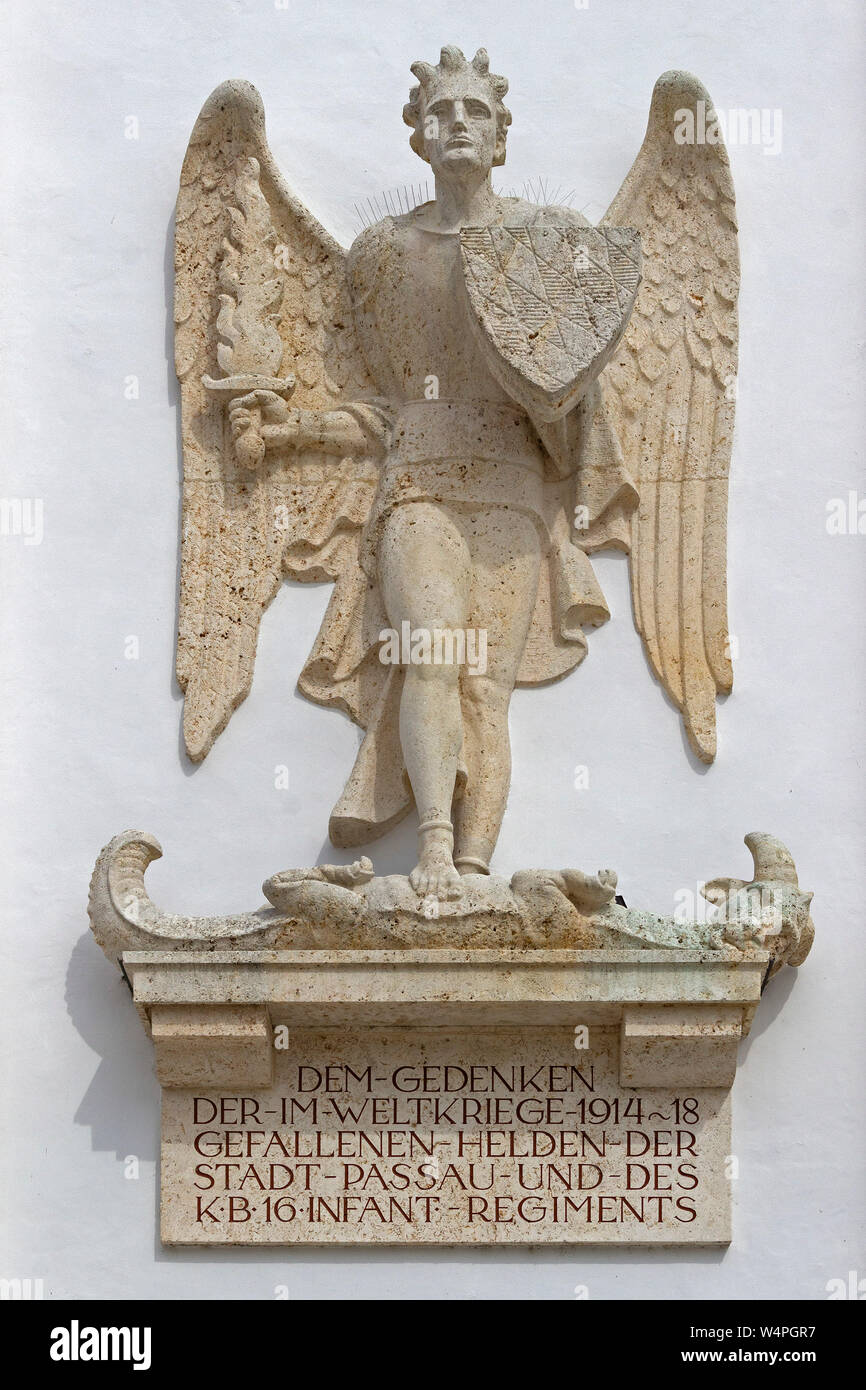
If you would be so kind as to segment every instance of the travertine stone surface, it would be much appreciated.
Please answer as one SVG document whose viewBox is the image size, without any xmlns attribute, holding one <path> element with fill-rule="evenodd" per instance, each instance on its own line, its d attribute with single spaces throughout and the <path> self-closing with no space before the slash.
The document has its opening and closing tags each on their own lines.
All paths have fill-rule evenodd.
<svg viewBox="0 0 866 1390">
<path fill-rule="evenodd" d="M 620 1036 L 620 1079 L 625 1086 L 659 1085 L 662 1080 L 669 1086 L 732 1086 L 735 1077 L 738 1045 L 744 1032 L 742 1008 L 736 1004 L 678 1006 L 645 1004 L 624 1008 Z"/>
<path fill-rule="evenodd" d="M 725 1162 L 731 1150 L 729 1092 L 739 1039 L 749 1029 L 768 964 L 766 954 L 743 958 L 736 953 L 441 949 L 409 951 L 126 952 L 123 962 L 139 1012 L 152 1033 L 163 1091 L 162 1238 L 167 1244 L 309 1243 L 723 1243 L 730 1239 L 730 1198 Z M 201 1051 L 208 1030 L 234 1044 Z"/>
<path fill-rule="evenodd" d="M 272 1024 L 304 1029 L 384 1026 L 425 1030 L 447 1027 L 558 1026 L 577 1021 L 623 1030 L 622 1085 L 640 1058 L 642 1084 L 671 1084 L 669 1041 L 696 1038 L 699 1045 L 680 1049 L 684 1085 L 728 1085 L 725 1066 L 713 1077 L 708 1068 L 701 1036 L 729 1039 L 748 1033 L 768 965 L 765 953 L 743 959 L 732 952 L 671 951 L 458 950 L 441 948 L 409 951 L 298 951 L 126 952 L 122 960 L 141 1019 L 154 1038 L 163 1086 L 189 1086 L 189 1066 L 199 1064 L 202 1038 L 218 1018 L 223 1034 L 247 1042 L 245 1053 L 215 1045 L 210 1051 L 212 1084 L 227 1088 L 262 1064 L 262 1041 Z M 263 1010 L 271 1024 L 262 1029 Z"/>
<path fill-rule="evenodd" d="M 563 677 L 586 656 L 586 630 L 610 616 L 589 558 L 604 547 L 630 552 L 634 616 L 653 671 L 682 714 L 692 750 L 707 763 L 716 756 L 715 694 L 732 686 L 726 611 L 726 507 L 736 385 L 738 257 L 731 174 L 722 141 L 688 143 L 688 115 L 713 113 L 704 87 L 688 73 L 668 72 L 655 85 L 644 146 L 598 229 L 572 210 L 497 195 L 490 171 L 506 160 L 507 86 L 480 49 L 471 61 L 449 45 L 436 65 L 417 61 L 405 117 L 413 150 L 432 166 L 436 197 L 369 224 L 346 253 L 284 184 L 266 142 L 261 98 L 247 82 L 223 83 L 203 107 L 184 159 L 176 222 L 176 366 L 182 394 L 183 540 L 177 669 L 189 757 L 202 759 L 250 689 L 260 619 L 284 576 L 336 585 L 298 686 L 307 697 L 347 712 L 365 734 L 329 827 L 335 846 L 363 845 L 418 810 L 418 862 L 408 875 L 377 876 L 370 859 L 276 871 L 262 886 L 268 905 L 233 916 L 192 918 L 164 912 L 149 897 L 143 875 L 161 846 L 140 830 L 116 836 L 96 860 L 89 909 L 98 944 L 123 971 L 153 1045 L 163 1096 L 162 1235 L 167 1244 L 538 1243 L 724 1244 L 730 1237 L 730 1098 L 738 1051 L 769 977 L 807 957 L 815 931 L 790 851 L 770 834 L 748 834 L 752 877 L 712 879 L 708 920 L 685 921 L 625 905 L 613 870 L 523 869 L 504 879 L 489 874 L 511 782 L 507 715 L 513 688 Z"/>
<path fill-rule="evenodd" d="M 165 1092 L 163 1108 L 162 1239 L 166 1244 L 563 1244 L 718 1245 L 730 1240 L 730 1195 L 725 1163 L 730 1151 L 730 1100 L 725 1088 L 691 1091 L 664 1087 L 629 1092 L 618 1081 L 616 1028 L 591 1026 L 584 1038 L 565 1028 L 484 1028 L 291 1030 L 287 1050 L 277 1052 L 275 1085 L 266 1091 L 237 1087 L 218 1093 L 205 1088 Z"/>
<path fill-rule="evenodd" d="M 273 1050 L 270 1020 L 267 1009 L 260 1001 L 245 1005 L 233 1003 L 198 1004 L 193 1009 L 173 1004 L 152 1005 L 147 1014 L 155 1051 L 157 1076 L 162 1086 L 218 1085 L 226 1075 L 245 1085 L 270 1085 L 273 1075 Z"/>
<path fill-rule="evenodd" d="M 806 958 L 815 934 L 810 914 L 811 894 L 800 889 L 793 859 L 781 841 L 757 832 L 745 837 L 753 858 L 753 879 L 718 878 L 706 883 L 705 894 L 716 906 L 707 922 L 685 921 L 623 906 L 615 900 L 616 874 L 608 869 L 591 876 L 575 869 L 518 871 L 509 881 L 480 875 L 468 876 L 460 900 L 420 899 L 409 877 L 376 877 L 368 859 L 351 865 L 290 870 L 270 877 L 262 887 L 274 906 L 235 916 L 194 918 L 165 913 L 151 901 L 143 878 L 147 867 L 162 852 L 157 840 L 143 832 L 131 831 L 116 837 L 100 854 L 92 876 L 89 909 L 93 932 L 109 959 L 116 961 L 128 950 L 187 950 L 244 947 L 257 949 L 494 948 L 647 949 L 687 949 L 769 957 L 768 976 L 787 963 L 798 965 Z"/>
<path fill-rule="evenodd" d="M 735 394 L 738 270 L 733 188 L 724 144 L 684 140 L 684 116 L 713 108 L 704 87 L 688 73 L 668 72 L 655 84 L 645 142 L 599 229 L 570 209 L 495 194 L 490 171 L 506 160 L 508 82 L 492 72 L 484 49 L 471 60 L 449 45 L 436 65 L 419 61 L 405 112 L 412 147 L 432 168 L 436 197 L 365 227 L 347 254 L 284 183 L 267 144 L 261 98 L 247 82 L 224 82 L 206 102 L 192 134 L 181 177 L 176 226 L 176 366 L 181 383 L 184 474 L 183 544 L 177 674 L 185 695 L 184 734 L 190 758 L 202 759 L 250 688 L 260 618 L 283 578 L 336 581 L 334 596 L 298 684 L 308 698 L 343 709 L 366 731 L 355 765 L 329 823 L 333 843 L 346 847 L 375 839 L 417 807 L 420 860 L 409 876 L 415 893 L 447 902 L 473 890 L 461 880 L 488 871 L 509 793 L 508 706 L 514 685 L 535 685 L 565 675 L 587 654 L 585 630 L 609 617 L 588 556 L 608 546 L 630 551 L 635 620 L 653 671 L 683 715 L 692 748 L 707 763 L 716 755 L 715 694 L 731 688 L 726 611 L 726 505 Z"/>
<path fill-rule="evenodd" d="M 800 890 L 793 860 L 782 842 L 760 833 L 747 836 L 755 877 L 714 879 L 705 889 L 720 911 L 715 921 L 680 923 L 615 903 L 615 873 L 522 871 L 510 880 L 467 879 L 467 893 L 426 913 L 409 879 L 377 879 L 369 862 L 283 872 L 264 885 L 276 906 L 233 918 L 189 919 L 162 913 L 146 895 L 143 870 L 160 849 L 151 838 L 133 831 L 106 846 L 93 873 L 90 907 L 93 933 L 130 982 L 137 1010 L 153 1041 L 163 1097 L 162 1238 L 167 1244 L 554 1243 L 723 1244 L 731 1238 L 727 1159 L 731 1151 L 729 1097 L 739 1047 L 771 972 L 804 959 L 812 943 L 811 894 Z"/>
<path fill-rule="evenodd" d="M 596 229 L 565 224 L 543 223 L 539 226 L 498 225 L 461 228 L 460 243 L 463 283 L 473 329 L 487 367 L 506 393 L 540 421 L 549 423 L 568 415 L 615 353 L 625 332 L 640 282 L 641 240 L 635 228 Z"/>
<path fill-rule="evenodd" d="M 792 858 L 779 840 L 750 834 L 755 879 L 717 879 L 706 886 L 721 911 L 715 923 L 678 923 L 614 903 L 614 873 L 523 871 L 510 880 L 467 880 L 468 893 L 426 915 L 408 879 L 377 880 L 368 861 L 278 874 L 265 885 L 278 907 L 227 919 L 184 919 L 159 912 L 144 890 L 143 871 L 159 846 L 133 831 L 105 848 L 94 871 L 90 905 L 94 931 L 108 956 L 118 960 L 153 1043 L 163 1096 L 162 1237 L 167 1244 L 556 1243 L 722 1244 L 730 1239 L 730 1197 L 725 1163 L 731 1150 L 729 1097 L 740 1038 L 748 1032 L 764 984 L 774 969 L 803 960 L 813 940 L 809 894 L 800 891 Z"/>
</svg>

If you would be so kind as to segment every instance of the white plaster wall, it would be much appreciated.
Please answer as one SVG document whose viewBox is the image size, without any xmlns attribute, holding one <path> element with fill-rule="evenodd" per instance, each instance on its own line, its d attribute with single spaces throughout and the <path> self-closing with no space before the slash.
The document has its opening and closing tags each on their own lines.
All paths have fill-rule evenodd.
<svg viewBox="0 0 866 1390">
<path fill-rule="evenodd" d="M 863 1036 L 863 536 L 827 534 L 827 500 L 864 488 L 861 409 L 863 165 L 862 22 L 858 0 L 590 0 L 406 3 L 402 0 L 203 0 L 15 2 L 4 7 L 2 186 L 3 495 L 43 499 L 43 544 L 2 538 L 3 891 L 5 1245 L 0 1274 L 44 1278 L 47 1296 L 269 1298 L 280 1282 L 297 1298 L 571 1298 L 578 1283 L 596 1297 L 824 1298 L 827 1279 L 865 1271 L 862 1246 Z M 553 689 L 518 693 L 513 703 L 514 784 L 495 865 L 615 865 L 628 903 L 670 910 L 676 890 L 749 865 L 741 835 L 758 827 L 787 841 L 815 898 L 816 946 L 805 968 L 774 980 L 743 1054 L 735 1092 L 735 1241 L 727 1254 L 561 1251 L 162 1252 L 155 1236 L 158 1097 L 150 1049 L 123 986 L 87 934 L 87 880 L 98 848 L 128 825 L 156 832 L 167 855 L 149 874 L 152 894 L 166 907 L 203 912 L 254 906 L 264 876 L 324 852 L 326 819 L 357 746 L 353 725 L 298 698 L 293 684 L 327 601 L 327 588 L 285 588 L 264 621 L 253 693 L 204 765 L 194 770 L 179 752 L 180 696 L 173 679 L 178 523 L 178 402 L 167 319 L 172 208 L 186 140 L 203 99 L 226 76 L 251 78 L 265 97 L 272 146 L 292 186 L 345 243 L 355 234 L 354 202 L 423 175 L 400 118 L 414 58 L 435 59 L 443 41 L 489 48 L 494 69 L 510 76 L 513 122 L 502 186 L 540 177 L 575 190 L 574 204 L 600 216 L 639 149 L 654 79 L 674 65 L 696 71 L 721 107 L 781 108 L 784 146 L 775 158 L 752 146 L 731 149 L 743 247 L 741 391 L 731 493 L 731 628 L 739 642 L 735 694 L 719 709 L 720 758 L 710 771 L 688 756 L 676 713 L 651 678 L 630 618 L 625 560 L 611 555 L 597 564 L 613 613 L 581 670 Z M 407 824 L 373 850 L 381 870 L 406 870 L 414 838 Z M 290 790 L 274 790 L 274 766 L 290 766 Z M 124 1156 L 142 1159 L 140 1180 L 124 1179 Z M 574 791 L 575 765 L 590 767 L 590 789 Z M 140 399 L 124 399 L 124 378 L 139 377 Z M 140 660 L 123 657 L 129 635 L 140 638 Z M 139 139 L 124 138 L 127 116 L 139 118 Z"/>
</svg>

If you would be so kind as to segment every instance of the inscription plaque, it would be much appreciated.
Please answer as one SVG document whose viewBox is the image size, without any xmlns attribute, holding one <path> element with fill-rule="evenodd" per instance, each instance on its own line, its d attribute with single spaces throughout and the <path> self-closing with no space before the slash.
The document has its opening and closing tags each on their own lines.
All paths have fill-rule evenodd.
<svg viewBox="0 0 866 1390">
<path fill-rule="evenodd" d="M 287 1030 L 284 1049 L 277 1046 L 274 1086 L 240 1093 L 166 1089 L 163 1101 L 162 1235 L 166 1243 L 394 1244 L 417 1243 L 491 1244 L 631 1242 L 641 1244 L 726 1243 L 730 1238 L 725 1160 L 730 1148 L 729 1093 L 724 1089 L 667 1090 L 623 1088 L 619 1083 L 617 1028 L 456 1029 Z"/>
</svg>

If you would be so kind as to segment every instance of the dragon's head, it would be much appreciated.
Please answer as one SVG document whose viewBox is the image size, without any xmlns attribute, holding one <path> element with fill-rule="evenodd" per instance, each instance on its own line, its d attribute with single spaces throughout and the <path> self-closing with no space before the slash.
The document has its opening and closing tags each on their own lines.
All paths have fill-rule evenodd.
<svg viewBox="0 0 866 1390">
<path fill-rule="evenodd" d="M 814 939 L 814 927 L 810 914 L 810 905 L 814 894 L 800 890 L 795 864 L 790 853 L 781 841 L 765 833 L 752 832 L 744 838 L 753 858 L 754 870 L 751 882 L 728 878 L 717 878 L 704 885 L 703 894 L 718 909 L 714 919 L 722 942 L 747 950 L 751 947 L 770 952 L 767 980 L 786 964 L 798 966 L 806 959 Z"/>
</svg>

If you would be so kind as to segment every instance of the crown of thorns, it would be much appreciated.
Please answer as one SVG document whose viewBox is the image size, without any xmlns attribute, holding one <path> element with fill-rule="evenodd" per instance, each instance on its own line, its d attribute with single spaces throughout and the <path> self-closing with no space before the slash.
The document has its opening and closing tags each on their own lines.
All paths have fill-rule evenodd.
<svg viewBox="0 0 866 1390">
<path fill-rule="evenodd" d="M 413 129 L 409 146 L 420 156 L 426 159 L 422 105 L 440 83 L 444 75 L 469 70 L 487 86 L 492 99 L 496 120 L 496 151 L 493 162 L 496 166 L 504 163 L 507 128 L 513 119 L 502 101 L 509 87 L 506 77 L 489 72 L 489 56 L 484 48 L 479 49 L 470 63 L 460 49 L 452 44 L 442 48 L 439 64 L 435 65 L 420 61 L 413 63 L 410 70 L 418 79 L 418 85 L 411 88 L 409 102 L 403 107 L 403 120 Z"/>
</svg>

